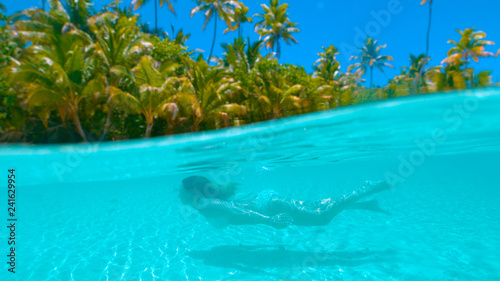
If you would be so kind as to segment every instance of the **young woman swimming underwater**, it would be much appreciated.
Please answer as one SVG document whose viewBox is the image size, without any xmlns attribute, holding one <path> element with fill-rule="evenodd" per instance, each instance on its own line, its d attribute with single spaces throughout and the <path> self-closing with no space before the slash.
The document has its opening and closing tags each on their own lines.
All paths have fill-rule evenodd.
<svg viewBox="0 0 500 281">
<path fill-rule="evenodd" d="M 236 184 L 231 184 L 224 186 L 218 185 L 201 176 L 191 176 L 183 180 L 180 192 L 180 197 L 183 204 L 191 205 L 207 218 L 210 223 L 216 227 L 224 227 L 230 224 L 240 225 L 251 224 L 265 224 L 280 229 L 292 224 L 304 226 L 320 226 L 328 224 L 336 215 L 346 209 L 361 209 L 384 213 L 388 212 L 378 207 L 378 202 L 374 199 L 368 201 L 358 202 L 363 198 L 391 188 L 386 182 L 368 182 L 360 189 L 335 200 L 330 198 L 313 201 L 302 201 L 286 198 L 271 190 L 264 190 L 257 195 L 243 200 L 235 198 L 236 190 Z"/>
</svg>

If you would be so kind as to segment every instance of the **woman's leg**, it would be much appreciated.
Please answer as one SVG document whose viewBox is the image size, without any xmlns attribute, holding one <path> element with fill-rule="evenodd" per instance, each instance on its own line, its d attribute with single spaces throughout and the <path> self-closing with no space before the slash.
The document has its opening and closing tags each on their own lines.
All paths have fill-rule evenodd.
<svg viewBox="0 0 500 281">
<path fill-rule="evenodd" d="M 362 188 L 347 195 L 345 195 L 336 200 L 330 198 L 316 201 L 301 201 L 293 199 L 289 199 L 274 197 L 271 201 L 269 207 L 269 215 L 273 215 L 281 213 L 287 213 L 293 217 L 295 225 L 304 225 L 308 226 L 317 225 L 326 225 L 338 214 L 342 211 L 348 208 L 353 209 L 367 209 L 366 204 L 360 203 L 356 206 L 356 202 L 361 199 L 366 197 L 391 188 L 386 182 L 367 182 Z"/>
<path fill-rule="evenodd" d="M 375 199 L 371 199 L 367 201 L 357 202 L 355 202 L 351 204 L 347 205 L 345 209 L 365 210 L 382 213 L 389 215 L 391 213 L 390 212 L 381 208 L 380 207 L 377 200 Z"/>
</svg>

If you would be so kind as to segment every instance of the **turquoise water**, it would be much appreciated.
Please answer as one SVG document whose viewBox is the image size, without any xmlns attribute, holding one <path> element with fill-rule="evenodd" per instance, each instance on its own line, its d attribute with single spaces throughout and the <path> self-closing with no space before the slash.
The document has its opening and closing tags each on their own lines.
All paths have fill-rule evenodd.
<svg viewBox="0 0 500 281">
<path fill-rule="evenodd" d="M 215 132 L 125 142 L 82 145 L 47 146 L 1 146 L 0 156 L 2 172 L 7 175 L 7 168 L 15 168 L 17 179 L 17 257 L 16 274 L 9 273 L 5 264 L 7 233 L 3 226 L 0 240 L 3 269 L 0 280 L 500 280 L 500 91 L 494 89 L 391 100 Z M 195 210 L 182 205 L 177 196 L 182 179 L 192 175 L 202 175 L 221 184 L 232 182 L 241 183 L 240 192 L 258 192 L 265 189 L 272 189 L 290 198 L 309 200 L 340 196 L 358 188 L 367 180 L 390 180 L 396 188 L 374 196 L 391 215 L 358 210 L 345 210 L 326 226 L 309 227 L 293 226 L 280 230 L 264 225 L 232 225 L 222 229 L 214 228 Z"/>
</svg>

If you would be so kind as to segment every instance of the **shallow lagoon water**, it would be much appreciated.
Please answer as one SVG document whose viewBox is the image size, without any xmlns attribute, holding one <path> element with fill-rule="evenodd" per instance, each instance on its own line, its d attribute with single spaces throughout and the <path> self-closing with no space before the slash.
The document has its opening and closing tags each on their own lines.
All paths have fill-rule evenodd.
<svg viewBox="0 0 500 281">
<path fill-rule="evenodd" d="M 40 146 L 1 146 L 0 151 L 1 169 L 15 168 L 17 180 L 17 272 L 14 280 L 500 280 L 500 91 L 492 89 L 389 100 L 219 131 L 142 140 L 82 145 Z M 316 227 L 293 226 L 280 230 L 264 225 L 232 226 L 222 229 L 214 228 L 197 212 L 181 204 L 177 196 L 182 179 L 191 175 L 203 175 L 221 184 L 232 182 L 241 183 L 240 192 L 257 192 L 269 188 L 292 198 L 309 200 L 340 196 L 358 188 L 367 180 L 390 180 L 395 189 L 374 196 L 391 215 L 347 209 L 326 226 Z M 0 279 L 12 278 L 4 264 Z M 7 240 L 4 228 L 1 241 Z"/>
</svg>

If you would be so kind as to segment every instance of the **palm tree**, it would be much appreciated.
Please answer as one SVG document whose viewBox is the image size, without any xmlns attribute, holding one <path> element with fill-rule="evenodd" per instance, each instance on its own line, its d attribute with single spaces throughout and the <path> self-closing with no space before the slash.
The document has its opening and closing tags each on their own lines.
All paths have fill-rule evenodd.
<svg viewBox="0 0 500 281">
<path fill-rule="evenodd" d="M 320 58 L 313 65 L 314 72 L 312 76 L 317 84 L 315 87 L 316 89 L 310 94 L 314 96 L 314 103 L 320 105 L 315 108 L 327 109 L 333 105 L 329 101 L 334 100 L 333 106 L 337 106 L 340 104 L 339 87 L 339 82 L 336 80 L 341 76 L 340 67 L 340 62 L 335 58 L 339 53 L 338 49 L 332 45 L 327 48 L 323 47 L 324 52 L 318 53 Z"/>
<path fill-rule="evenodd" d="M 267 59 L 271 57 L 271 53 L 263 57 L 260 51 L 260 48 L 263 43 L 262 39 L 251 43 L 249 38 L 245 42 L 241 37 L 234 39 L 234 43 L 232 44 L 223 43 L 222 47 L 224 51 L 222 59 L 220 59 L 221 66 L 228 68 L 233 74 L 241 70 L 246 76 L 253 70 L 257 62 L 258 62 L 262 59 Z"/>
<path fill-rule="evenodd" d="M 411 78 L 417 78 L 419 73 L 421 73 L 422 70 L 424 66 L 424 61 L 426 56 L 425 54 L 421 54 L 418 56 L 416 56 L 412 54 L 410 54 L 410 66 L 408 69 L 408 76 Z"/>
<path fill-rule="evenodd" d="M 448 51 L 448 57 L 443 60 L 442 63 L 453 64 L 457 64 L 458 61 L 463 61 L 465 69 L 469 69 L 469 64 L 471 59 L 478 63 L 479 57 L 483 57 L 496 56 L 496 54 L 489 52 L 485 50 L 485 46 L 496 44 L 492 41 L 482 40 L 486 37 L 486 33 L 482 31 L 478 31 L 474 28 L 469 28 L 462 31 L 458 30 L 456 31 L 460 33 L 461 37 L 459 42 L 452 40 L 447 41 L 455 46 Z M 474 69 L 469 70 L 470 76 L 471 86 L 474 86 L 473 81 L 476 80 L 474 76 Z"/>
<path fill-rule="evenodd" d="M 390 79 L 389 83 L 385 88 L 386 93 L 388 99 L 401 96 L 405 96 L 411 94 L 411 91 L 415 91 L 415 84 L 412 78 L 410 78 L 406 68 L 404 66 L 401 74 L 394 77 Z"/>
<path fill-rule="evenodd" d="M 176 127 L 180 126 L 184 122 L 188 119 L 183 115 L 181 111 L 185 105 L 180 103 L 184 101 L 183 97 L 191 95 L 193 92 L 193 88 L 191 83 L 188 78 L 184 77 L 172 77 L 167 79 L 167 80 L 163 87 L 167 92 L 168 98 L 167 103 L 163 105 L 163 116 L 167 122 L 167 134 L 171 134 L 175 132 Z"/>
<path fill-rule="evenodd" d="M 336 59 L 336 55 L 340 54 L 338 50 L 335 46 L 332 45 L 327 48 L 323 48 L 324 52 L 317 54 L 321 57 L 314 63 L 313 69 L 315 70 L 313 77 L 320 77 L 327 83 L 334 80 L 340 73 L 340 62 Z"/>
<path fill-rule="evenodd" d="M 61 5 L 65 9 L 67 14 L 69 17 L 69 21 L 79 29 L 83 31 L 88 32 L 89 28 L 87 21 L 92 16 L 94 12 L 92 0 L 81 0 L 77 1 L 71 0 L 55 0 L 50 3 L 54 7 L 57 5 Z"/>
<path fill-rule="evenodd" d="M 126 91 L 114 86 L 110 86 L 110 91 L 113 101 L 119 109 L 132 113 L 139 113 L 144 116 L 146 123 L 146 129 L 144 137 L 149 139 L 154 123 L 154 119 L 162 115 L 167 107 L 168 97 L 166 88 L 169 84 L 169 80 L 164 77 L 154 66 L 153 60 L 147 56 L 143 56 L 137 66 L 134 67 L 131 72 L 122 71 L 118 69 L 115 71 L 125 80 L 127 80 L 133 84 L 131 92 Z"/>
<path fill-rule="evenodd" d="M 340 92 L 339 105 L 342 106 L 350 105 L 355 103 L 355 98 L 358 94 L 363 88 L 361 84 L 365 82 L 365 79 L 362 79 L 362 76 L 360 72 L 358 72 L 350 73 L 352 72 L 342 73 L 338 79 Z"/>
<path fill-rule="evenodd" d="M 157 13 L 158 7 L 158 2 L 157 0 L 153 0 L 154 4 L 155 22 L 155 32 L 153 33 L 157 34 L 159 33 L 158 24 L 158 17 Z M 150 1 L 148 0 L 132 0 L 132 5 L 134 6 L 134 10 L 136 10 L 140 8 L 148 2 Z M 159 0 L 160 5 L 160 9 L 162 7 L 165 2 L 168 6 L 169 10 L 175 15 L 175 11 L 172 4 L 171 5 L 171 0 Z"/>
<path fill-rule="evenodd" d="M 236 38 L 235 38 L 232 44 L 228 43 L 222 43 L 221 46 L 225 52 L 222 54 L 222 58 L 219 59 L 221 63 L 223 63 L 224 67 L 232 67 L 237 68 L 240 61 L 241 60 L 244 53 L 244 49 L 246 45 L 246 42 L 240 37 Z"/>
<path fill-rule="evenodd" d="M 91 72 L 96 66 L 96 62 L 90 54 L 92 50 L 92 40 L 89 35 L 76 27 L 73 23 L 69 22 L 70 17 L 63 5 L 53 5 L 50 13 L 41 10 L 33 9 L 25 10 L 20 17 L 25 17 L 26 20 L 16 21 L 15 28 L 19 34 L 32 43 L 28 48 L 27 55 L 22 58 L 13 69 L 15 81 L 24 84 L 27 96 L 26 100 L 29 107 L 34 109 L 46 127 L 51 111 L 56 111 L 63 122 L 69 117 L 72 121 L 78 133 L 85 142 L 87 139 L 82 127 L 78 113 L 78 104 L 85 98 L 95 93 L 92 81 L 102 79 Z"/>
<path fill-rule="evenodd" d="M 443 62 L 453 63 L 458 60 L 463 60 L 465 64 L 465 68 L 468 68 L 469 63 L 471 58 L 476 62 L 478 62 L 480 57 L 496 56 L 496 54 L 489 52 L 485 51 L 485 46 L 496 44 L 492 41 L 482 40 L 486 37 L 486 33 L 482 31 L 475 31 L 475 28 L 468 28 L 463 31 L 459 30 L 456 31 L 461 34 L 461 38 L 459 42 L 452 40 L 447 41 L 455 46 L 448 51 L 448 57 L 443 60 Z"/>
<path fill-rule="evenodd" d="M 448 53 L 448 57 L 442 61 L 442 65 L 430 68 L 426 74 L 434 91 L 442 91 L 449 90 L 464 89 L 468 87 L 483 87 L 491 85 L 491 76 L 489 71 L 480 72 L 476 77 L 474 73 L 474 69 L 468 67 L 470 57 L 477 62 L 479 57 L 495 56 L 495 54 L 484 51 L 486 45 L 493 45 L 493 42 L 481 40 L 487 35 L 483 32 L 474 32 L 474 29 L 467 29 L 463 31 L 458 32 L 463 36 L 458 43 L 452 40 L 447 41 L 455 45 Z"/>
<path fill-rule="evenodd" d="M 422 79 L 420 78 L 423 77 L 423 73 L 425 66 L 427 63 L 429 59 L 429 55 L 430 37 L 432 18 L 432 8 L 433 0 L 429 0 L 429 15 L 427 32 L 426 41 L 426 49 L 425 56 L 422 62 L 422 67 L 418 73 L 418 77 L 417 81 Z M 421 5 L 427 4 L 427 0 L 422 0 Z"/>
<path fill-rule="evenodd" d="M 100 86 L 106 88 L 101 94 L 108 98 L 106 103 L 108 112 L 105 123 L 104 129 L 101 135 L 101 140 L 105 138 L 111 123 L 111 119 L 113 111 L 113 106 L 111 93 L 109 92 L 110 86 L 118 87 L 121 79 L 120 73 L 129 71 L 137 62 L 136 57 L 142 54 L 151 47 L 151 43 L 145 40 L 136 24 L 137 20 L 137 16 L 131 16 L 116 10 L 117 6 L 113 12 L 109 12 L 96 15 L 89 20 L 90 29 L 95 41 L 94 45 L 95 55 L 100 58 L 101 66 L 106 79 L 102 81 L 106 84 Z"/>
<path fill-rule="evenodd" d="M 259 34 L 261 39 L 265 42 L 267 48 L 276 48 L 277 59 L 279 59 L 281 54 L 280 40 L 283 39 L 289 45 L 290 41 L 297 43 L 299 42 L 290 34 L 301 31 L 295 27 L 299 24 L 291 22 L 286 11 L 290 5 L 286 4 L 279 5 L 279 0 L 271 0 L 270 7 L 262 3 L 261 6 L 264 10 L 264 14 L 256 14 L 255 16 L 262 18 L 255 26 L 255 31 Z"/>
<path fill-rule="evenodd" d="M 370 87 L 373 87 L 373 69 L 374 67 L 378 68 L 381 72 L 385 74 L 383 67 L 385 66 L 393 68 L 393 66 L 387 62 L 394 60 L 392 56 L 380 55 L 381 50 L 386 47 L 386 44 L 377 46 L 378 41 L 373 39 L 374 38 L 367 37 L 365 42 L 365 46 L 358 48 L 360 50 L 361 56 L 352 56 L 349 60 L 359 60 L 360 62 L 354 64 L 348 67 L 349 72 L 353 69 L 357 68 L 357 72 L 359 71 L 363 76 L 369 67 L 370 71 Z"/>
<path fill-rule="evenodd" d="M 431 24 L 432 18 L 432 8 L 433 0 L 429 0 L 429 17 L 426 41 L 426 48 L 424 64 L 424 67 L 427 61 L 429 51 L 430 39 Z M 427 0 L 423 0 L 421 3 L 421 5 L 422 5 L 426 4 Z"/>
<path fill-rule="evenodd" d="M 191 37 L 191 34 L 184 34 L 183 30 L 182 28 L 176 32 L 173 26 L 171 26 L 172 33 L 171 34 L 166 33 L 167 37 L 173 42 L 180 45 L 185 45 L 186 41 Z"/>
<path fill-rule="evenodd" d="M 239 1 L 227 0 L 197 0 L 198 5 L 191 10 L 191 18 L 195 14 L 199 12 L 205 12 L 205 21 L 203 27 L 204 30 L 208 21 L 214 18 L 214 31 L 213 40 L 208 60 L 209 62 L 211 59 L 216 39 L 217 29 L 217 23 L 218 19 L 222 19 L 226 22 L 227 26 L 231 25 L 230 15 L 234 13 L 234 9 L 239 5 Z"/>
<path fill-rule="evenodd" d="M 247 110 L 251 110 L 256 103 L 255 97 L 256 87 L 253 77 L 256 72 L 256 65 L 261 61 L 266 60 L 272 57 L 272 52 L 263 57 L 260 51 L 263 41 L 261 40 L 250 42 L 249 38 L 245 41 L 240 37 L 234 39 L 234 43 L 230 44 L 222 44 L 223 51 L 222 58 L 218 59 L 218 67 L 226 69 L 229 76 L 238 82 L 239 90 L 230 92 L 232 94 L 227 96 L 227 100 L 233 103 L 245 105 Z M 250 114 L 250 118 L 255 117 Z"/>
<path fill-rule="evenodd" d="M 467 86 L 467 81 L 470 76 L 465 69 L 461 69 L 464 64 L 464 61 L 459 61 L 455 63 L 447 63 L 446 66 L 438 66 L 429 68 L 428 72 L 426 75 L 430 81 L 431 88 L 435 91 L 445 91 L 457 89 L 465 89 Z"/>
<path fill-rule="evenodd" d="M 299 84 L 291 86 L 287 89 L 282 77 L 265 77 L 261 82 L 258 93 L 258 101 L 261 105 L 265 119 L 274 119 L 288 115 L 293 109 L 301 108 L 301 100 L 298 94 L 303 91 L 303 86 Z"/>
<path fill-rule="evenodd" d="M 238 37 L 242 37 L 242 24 L 248 22 L 253 22 L 252 18 L 247 16 L 247 15 L 249 8 L 247 7 L 242 3 L 238 3 L 238 4 L 234 9 L 232 13 L 231 15 L 230 13 L 231 25 L 224 32 L 224 33 L 238 29 Z"/>
<path fill-rule="evenodd" d="M 111 13 L 94 16 L 89 20 L 91 33 L 95 39 L 94 49 L 97 56 L 101 58 L 103 68 L 109 73 L 113 67 L 122 66 L 126 68 L 131 68 L 138 61 L 134 58 L 138 55 L 152 48 L 152 44 L 139 32 L 139 28 L 135 24 L 137 20 L 136 16 L 129 17 L 124 16 L 119 17 Z"/>
<path fill-rule="evenodd" d="M 253 106 L 259 106 L 253 110 L 256 112 L 260 112 L 262 116 L 261 120 L 274 119 L 279 118 L 284 116 L 293 115 L 293 112 L 301 108 L 302 104 L 302 100 L 299 96 L 304 93 L 305 86 L 298 84 L 287 76 L 293 72 L 288 66 L 283 66 L 278 63 L 277 59 L 271 59 L 267 60 L 263 60 L 257 64 L 255 71 L 257 75 L 254 75 L 254 82 L 255 86 L 252 93 L 257 97 L 253 102 Z"/>
<path fill-rule="evenodd" d="M 56 18 L 56 19 L 60 24 L 64 19 L 64 22 L 69 22 L 79 29 L 85 32 L 88 32 L 89 28 L 87 21 L 89 19 L 93 16 L 94 11 L 92 1 L 90 0 L 81 0 L 77 1 L 73 0 L 52 0 L 49 5 L 49 9 L 54 11 L 54 13 L 62 12 L 65 14 L 57 15 L 52 15 L 52 18 Z M 27 9 L 15 15 L 12 18 L 13 21 L 28 19 L 32 16 L 38 17 L 43 16 L 40 14 L 33 13 L 33 9 Z M 65 19 L 58 18 L 62 15 Z M 54 25 L 54 22 L 49 23 Z M 37 20 L 43 20 L 37 18 Z M 45 20 L 50 20 L 46 18 Z"/>
<path fill-rule="evenodd" d="M 229 127 L 229 120 L 231 116 L 242 116 L 246 115 L 246 111 L 244 107 L 235 103 L 226 103 L 226 98 L 231 92 L 240 90 L 238 84 L 233 81 L 233 79 L 229 78 L 225 70 L 221 68 L 212 68 L 202 59 L 197 60 L 199 61 L 194 62 L 191 68 L 187 74 L 189 80 L 191 84 L 192 91 L 181 94 L 177 94 L 175 98 L 178 104 L 183 105 L 185 110 L 191 115 L 193 122 L 192 131 L 200 131 L 200 124 L 204 121 L 211 120 L 215 122 L 216 128 L 221 121 L 224 127 Z"/>
<path fill-rule="evenodd" d="M 247 41 L 247 48 L 244 56 L 246 60 L 246 64 L 247 68 L 246 69 L 248 73 L 256 67 L 257 63 L 261 62 L 259 61 L 267 60 L 272 58 L 272 54 L 268 54 L 264 56 L 260 53 L 261 46 L 264 42 L 262 40 L 258 40 L 253 42 L 250 42 L 250 38 L 248 38 Z"/>
<path fill-rule="evenodd" d="M 415 93 L 420 92 L 420 87 L 423 86 L 426 90 L 427 88 L 426 81 L 423 74 L 425 71 L 424 72 L 425 62 L 426 64 L 428 58 L 425 54 L 421 54 L 417 56 L 410 54 L 410 68 L 404 67 L 408 71 L 407 76 L 408 78 L 412 78 L 413 80 L 413 92 Z"/>
</svg>

